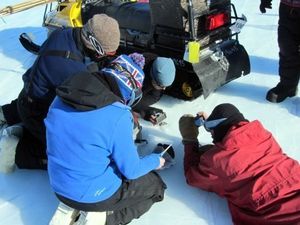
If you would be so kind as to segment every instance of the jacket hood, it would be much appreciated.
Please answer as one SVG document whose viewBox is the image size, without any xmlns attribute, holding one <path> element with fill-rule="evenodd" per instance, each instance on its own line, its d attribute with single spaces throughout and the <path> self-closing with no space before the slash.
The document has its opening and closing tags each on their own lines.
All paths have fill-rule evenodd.
<svg viewBox="0 0 300 225">
<path fill-rule="evenodd" d="M 238 149 L 239 146 L 250 146 L 250 144 L 254 146 L 262 143 L 266 140 L 270 138 L 272 135 L 269 131 L 265 130 L 263 126 L 258 120 L 253 120 L 255 121 L 249 122 L 243 121 L 236 125 L 230 128 L 228 132 L 225 136 L 221 142 L 215 144 L 222 146 L 226 149 Z"/>
<path fill-rule="evenodd" d="M 76 109 L 82 111 L 87 111 L 102 108 L 113 103 L 122 100 L 110 90 L 109 86 L 103 78 L 100 73 L 92 73 L 85 71 L 86 72 L 81 72 L 73 76 L 67 80 L 60 86 L 56 90 L 57 95 L 61 98 L 62 101 Z"/>
</svg>

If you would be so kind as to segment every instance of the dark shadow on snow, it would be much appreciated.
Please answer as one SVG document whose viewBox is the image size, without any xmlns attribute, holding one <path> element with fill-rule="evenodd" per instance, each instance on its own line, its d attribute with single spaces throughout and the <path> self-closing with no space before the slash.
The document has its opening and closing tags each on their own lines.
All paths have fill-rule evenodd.
<svg viewBox="0 0 300 225">
<path fill-rule="evenodd" d="M 251 70 L 251 72 L 256 73 L 266 74 L 273 75 L 278 75 L 278 60 L 274 59 L 267 58 L 258 56 L 250 56 Z M 251 77 L 251 74 L 250 75 Z"/>
</svg>

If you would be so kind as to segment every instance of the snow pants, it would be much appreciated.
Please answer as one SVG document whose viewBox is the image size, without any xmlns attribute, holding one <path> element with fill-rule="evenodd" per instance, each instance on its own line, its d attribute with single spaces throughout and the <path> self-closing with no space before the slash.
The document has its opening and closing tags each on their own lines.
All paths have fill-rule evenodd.
<svg viewBox="0 0 300 225">
<path fill-rule="evenodd" d="M 280 80 L 281 84 L 290 88 L 295 88 L 298 84 L 300 76 L 300 8 L 293 7 L 280 3 L 279 14 L 278 38 L 279 50 L 279 70 Z"/>
<path fill-rule="evenodd" d="M 100 202 L 92 203 L 82 203 L 71 200 L 57 194 L 58 199 L 62 202 L 69 206 L 78 210 L 98 212 L 107 211 L 106 225 L 119 225 L 128 224 L 133 218 L 138 218 L 150 209 L 152 205 L 156 202 L 162 201 L 164 197 L 164 192 L 167 187 L 159 175 L 155 172 L 151 172 L 139 178 L 134 180 L 130 180 L 124 179 L 121 186 L 116 193 L 106 200 Z"/>
<path fill-rule="evenodd" d="M 9 104 L 2 106 L 4 116 L 9 126 L 19 123 L 22 123 L 23 127 L 23 135 L 20 139 L 18 144 L 16 150 L 15 162 L 18 167 L 22 169 L 47 169 L 47 165 L 44 163 L 47 158 L 46 151 L 46 137 L 45 126 L 43 121 L 46 116 L 48 111 L 49 105 L 48 103 L 43 103 L 35 101 L 31 99 L 26 94 L 24 90 L 22 90 L 18 97 L 18 99 L 14 100 Z"/>
</svg>

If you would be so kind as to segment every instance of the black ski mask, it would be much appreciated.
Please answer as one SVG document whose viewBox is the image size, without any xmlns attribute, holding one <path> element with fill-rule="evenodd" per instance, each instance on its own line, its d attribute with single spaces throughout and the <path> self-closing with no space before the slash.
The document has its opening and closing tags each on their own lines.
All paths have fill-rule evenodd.
<svg viewBox="0 0 300 225">
<path fill-rule="evenodd" d="M 213 137 L 213 141 L 214 143 L 222 141 L 222 140 L 228 131 L 232 126 L 237 124 L 242 121 L 249 121 L 244 118 L 244 117 L 242 113 L 233 105 L 228 103 L 224 103 L 219 105 L 215 107 L 211 114 L 207 119 L 207 121 L 210 121 L 218 119 L 226 118 L 226 120 L 225 120 L 212 129 L 214 133 Z"/>
</svg>

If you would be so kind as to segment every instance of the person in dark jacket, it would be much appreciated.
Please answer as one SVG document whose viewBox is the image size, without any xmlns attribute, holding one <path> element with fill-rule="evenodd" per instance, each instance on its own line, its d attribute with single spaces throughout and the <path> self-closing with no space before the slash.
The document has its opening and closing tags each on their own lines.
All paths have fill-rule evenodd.
<svg viewBox="0 0 300 225">
<path fill-rule="evenodd" d="M 144 53 L 145 61 L 145 65 L 144 69 L 145 75 L 145 80 L 143 86 L 143 96 L 139 103 L 133 108 L 134 112 L 140 113 L 140 117 L 153 123 L 156 124 L 156 113 L 162 112 L 162 110 L 150 106 L 154 104 L 160 100 L 164 92 L 164 90 L 172 84 L 175 78 L 176 69 L 173 61 L 171 58 L 159 57 L 157 55 L 150 53 Z"/>
<path fill-rule="evenodd" d="M 87 71 L 91 60 L 95 60 L 100 61 L 99 64 L 106 60 L 109 55 L 113 55 L 116 51 L 119 45 L 120 35 L 119 26 L 116 20 L 104 14 L 99 14 L 94 16 L 81 28 L 68 28 L 55 30 L 43 44 L 40 49 L 38 56 L 31 68 L 28 69 L 23 76 L 24 86 L 17 99 L 6 105 L 0 107 L 0 119 L 5 122 L 9 126 L 19 123 L 23 126 L 23 133 L 19 141 L 12 132 L 6 132 L 7 136 L 1 139 L 0 148 L 0 169 L 1 171 L 5 160 L 7 164 L 5 155 L 8 151 L 10 155 L 15 153 L 15 160 L 6 166 L 13 167 L 14 161 L 19 168 L 34 169 L 46 169 L 46 151 L 45 128 L 43 121 L 47 114 L 49 107 L 55 96 L 55 89 L 65 80 L 77 73 Z"/>
<path fill-rule="evenodd" d="M 141 93 L 141 86 L 142 80 L 137 81 L 137 76 L 130 75 L 122 78 L 116 73 L 109 75 L 105 73 L 90 73 L 82 72 L 72 77 L 57 89 L 57 96 L 51 105 L 45 121 L 47 137 L 48 171 L 51 185 L 59 200 L 72 208 L 79 210 L 97 212 L 107 211 L 106 225 L 127 224 L 134 218 L 138 218 L 147 211 L 156 202 L 163 201 L 166 186 L 157 173 L 153 171 L 162 167 L 165 161 L 159 154 L 153 153 L 144 157 L 140 158 L 132 138 L 133 132 L 133 119 L 130 106 L 138 99 Z"/>
<path fill-rule="evenodd" d="M 236 225 L 298 225 L 300 221 L 300 166 L 298 162 L 284 154 L 281 148 L 270 132 L 265 129 L 261 123 L 257 120 L 250 122 L 244 118 L 243 114 L 233 104 L 220 104 L 214 108 L 209 117 L 203 112 L 199 113 L 196 118 L 192 115 L 185 115 L 180 118 L 179 123 L 179 128 L 181 133 L 185 151 L 184 160 L 184 171 L 187 183 L 192 186 L 215 193 L 227 199 L 233 222 Z M 208 145 L 200 146 L 197 137 L 199 132 L 197 126 L 199 118 L 207 131 L 211 133 L 213 140 L 213 145 Z"/>
<path fill-rule="evenodd" d="M 276 103 L 282 102 L 288 97 L 294 97 L 297 93 L 297 87 L 299 82 L 300 74 L 300 8 L 300 0 L 281 0 L 279 11 L 278 41 L 279 47 L 279 71 L 280 81 L 277 86 L 271 89 L 267 92 L 266 99 L 271 102 Z M 266 13 L 266 8 L 272 8 L 271 0 L 261 0 L 260 9 L 262 13 Z"/>
</svg>

